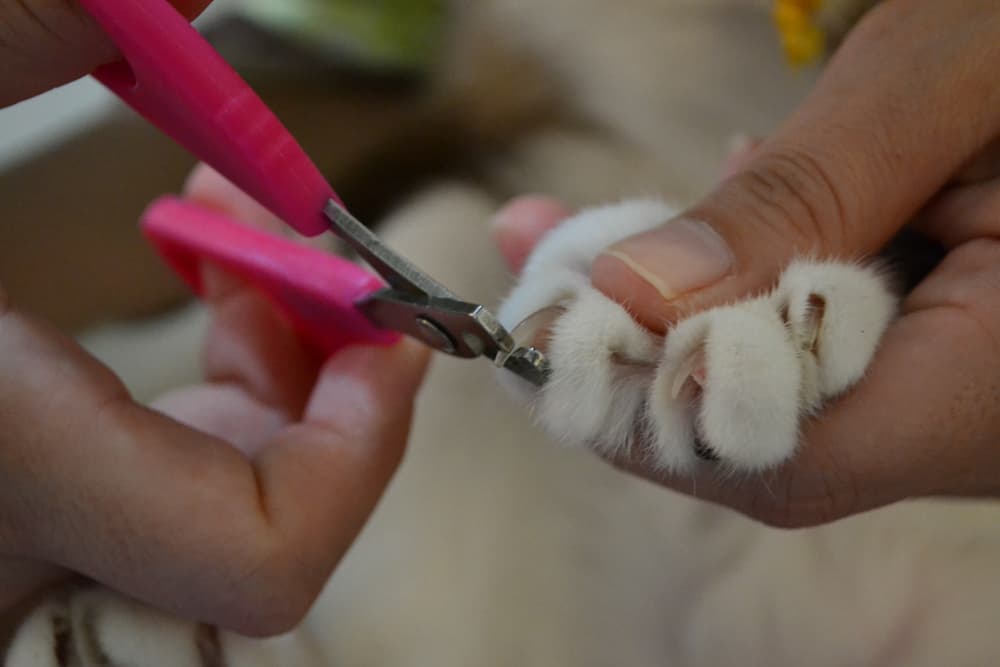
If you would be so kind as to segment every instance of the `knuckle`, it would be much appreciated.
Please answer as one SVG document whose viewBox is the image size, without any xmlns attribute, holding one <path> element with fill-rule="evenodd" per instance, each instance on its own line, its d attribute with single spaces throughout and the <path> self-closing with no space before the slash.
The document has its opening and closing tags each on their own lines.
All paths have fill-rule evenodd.
<svg viewBox="0 0 1000 667">
<path fill-rule="evenodd" d="M 769 228 L 777 235 L 786 238 L 790 237 L 799 253 L 834 252 L 846 249 L 849 235 L 848 223 L 852 218 L 847 206 L 847 197 L 822 161 L 803 150 L 785 148 L 762 157 L 755 166 L 742 174 L 742 186 L 750 200 L 750 210 L 755 217 L 754 224 Z"/>
<path fill-rule="evenodd" d="M 258 558 L 255 565 L 232 587 L 234 593 L 221 615 L 226 620 L 225 625 L 245 635 L 255 637 L 269 637 L 283 634 L 293 629 L 302 622 L 322 588 L 323 582 L 310 575 L 310 570 L 285 549 L 277 546 Z"/>
</svg>

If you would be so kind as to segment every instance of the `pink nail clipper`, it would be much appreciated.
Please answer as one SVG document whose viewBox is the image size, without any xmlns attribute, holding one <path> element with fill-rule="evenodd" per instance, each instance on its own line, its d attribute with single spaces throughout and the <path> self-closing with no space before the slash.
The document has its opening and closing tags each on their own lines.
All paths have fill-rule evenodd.
<svg viewBox="0 0 1000 667">
<path fill-rule="evenodd" d="M 247 84 L 167 0 L 79 0 L 120 49 L 123 60 L 98 68 L 94 76 L 153 124 L 299 232 L 312 237 L 329 230 L 342 237 L 384 280 L 348 261 L 248 227 L 190 203 L 169 197 L 153 203 L 144 216 L 142 229 L 170 266 L 201 294 L 200 267 L 205 260 L 238 276 L 275 301 L 307 340 L 329 353 L 353 343 L 389 344 L 401 333 L 416 338 L 438 351 L 467 359 L 485 356 L 531 383 L 542 385 L 548 374 L 547 358 L 536 348 L 519 346 L 485 306 L 464 301 L 388 247 L 350 213 L 297 142 Z"/>
</svg>

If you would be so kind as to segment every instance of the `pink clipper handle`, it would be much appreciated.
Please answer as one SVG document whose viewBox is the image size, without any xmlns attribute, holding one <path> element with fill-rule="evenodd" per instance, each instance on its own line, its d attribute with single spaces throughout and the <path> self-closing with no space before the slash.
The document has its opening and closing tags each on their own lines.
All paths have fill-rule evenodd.
<svg viewBox="0 0 1000 667">
<path fill-rule="evenodd" d="M 125 60 L 100 67 L 93 75 L 158 128 L 223 175 L 304 236 L 315 236 L 329 229 L 322 212 L 329 198 L 342 203 L 300 146 L 255 93 L 167 0 L 78 0 L 117 45 Z"/>
<path fill-rule="evenodd" d="M 153 203 L 145 212 L 142 223 L 143 231 L 165 260 L 197 294 L 202 295 L 201 263 L 210 263 L 241 279 L 274 302 L 306 341 L 328 355 L 350 344 L 392 344 L 400 338 L 397 333 L 375 327 L 354 305 L 360 300 L 385 286 L 380 279 L 346 260 L 236 222 L 208 209 L 171 197 L 165 197 Z"/>
</svg>

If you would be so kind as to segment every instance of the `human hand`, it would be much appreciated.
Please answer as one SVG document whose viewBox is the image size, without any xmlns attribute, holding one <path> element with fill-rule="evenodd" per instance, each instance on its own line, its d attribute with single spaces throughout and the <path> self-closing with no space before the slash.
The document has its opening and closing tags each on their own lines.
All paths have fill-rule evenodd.
<svg viewBox="0 0 1000 667">
<path fill-rule="evenodd" d="M 405 341 L 393 348 L 351 348 L 325 361 L 306 348 L 266 301 L 216 271 L 206 274 L 207 301 L 215 317 L 204 349 L 205 383 L 170 393 L 148 409 L 133 402 L 117 378 L 68 339 L 4 304 L 0 308 L 0 487 L 0 611 L 71 573 L 79 573 L 171 612 L 250 634 L 274 634 L 298 623 L 357 534 L 392 475 L 404 450 L 413 402 L 429 355 L 422 347 Z M 270 216 L 213 172 L 203 168 L 190 181 L 187 196 L 266 226 Z"/>
<path fill-rule="evenodd" d="M 1000 7 L 988 0 L 888 2 L 871 12 L 848 37 L 811 96 L 774 136 L 740 158 L 726 181 L 675 222 L 612 247 L 592 266 L 593 285 L 628 308 L 639 322 L 661 332 L 680 316 L 772 287 L 782 267 L 795 255 L 855 258 L 874 254 L 909 221 L 948 249 L 948 258 L 905 299 L 900 319 L 889 329 L 866 380 L 806 426 L 798 456 L 764 479 L 735 482 L 708 475 L 692 479 L 661 475 L 632 460 L 614 463 L 680 491 L 729 506 L 769 524 L 790 527 L 818 524 L 916 495 L 991 496 L 1000 493 L 1000 306 L 995 293 L 1000 283 L 1000 154 L 1000 88 L 994 84 L 996 62 L 1000 62 Z M 497 241 L 513 266 L 518 267 L 539 237 L 569 213 L 563 205 L 541 197 L 516 201 L 498 216 Z"/>
<path fill-rule="evenodd" d="M 0 108 L 4 107 L 87 75 L 99 66 L 113 61 L 119 57 L 116 47 L 76 0 L 0 0 L 0 61 L 5 65 L 0 70 Z M 209 4 L 211 0 L 172 0 L 172 4 L 189 18 L 194 18 Z"/>
<path fill-rule="evenodd" d="M 166 396 L 151 410 L 134 403 L 118 379 L 72 341 L 10 306 L 0 285 L 0 480 L 0 614 L 49 585 L 77 573 L 179 614 L 252 634 L 271 634 L 288 628 L 301 618 L 371 511 L 397 465 L 406 441 L 411 409 L 429 355 L 409 342 L 390 349 L 349 348 L 326 362 L 308 350 L 265 301 L 218 273 L 206 268 L 207 299 L 215 317 L 204 352 L 206 382 Z M 0 107 L 86 74 L 117 57 L 115 48 L 74 1 L 0 0 Z M 269 215 L 211 171 L 202 168 L 188 185 L 188 196 L 260 225 L 274 224 Z M 193 17 L 209 0 L 180 0 L 174 4 Z"/>
</svg>

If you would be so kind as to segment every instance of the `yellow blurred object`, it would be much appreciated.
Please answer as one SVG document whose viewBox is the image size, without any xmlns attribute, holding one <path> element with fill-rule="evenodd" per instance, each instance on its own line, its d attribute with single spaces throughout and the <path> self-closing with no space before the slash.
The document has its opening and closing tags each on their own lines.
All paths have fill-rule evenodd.
<svg viewBox="0 0 1000 667">
<path fill-rule="evenodd" d="M 816 16 L 823 4 L 823 0 L 775 0 L 772 17 L 780 35 L 782 47 L 789 62 L 796 67 L 810 64 L 820 57 L 825 50 L 826 36 L 816 21 Z"/>
</svg>

